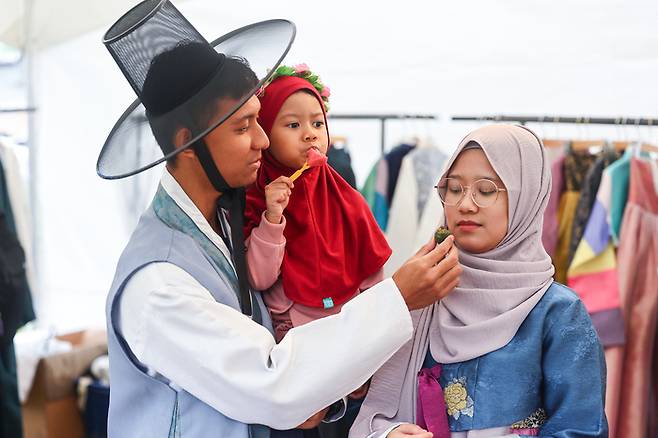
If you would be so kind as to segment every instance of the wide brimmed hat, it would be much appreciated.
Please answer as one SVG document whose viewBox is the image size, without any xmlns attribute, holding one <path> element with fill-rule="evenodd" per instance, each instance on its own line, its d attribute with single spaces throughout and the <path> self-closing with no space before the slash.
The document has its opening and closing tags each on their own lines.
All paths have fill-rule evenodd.
<svg viewBox="0 0 658 438">
<path fill-rule="evenodd" d="M 295 37 L 295 25 L 288 20 L 270 20 L 245 26 L 208 43 L 177 9 L 167 0 L 146 0 L 136 6 L 119 19 L 106 33 L 103 41 L 138 97 L 127 109 L 113 127 L 100 153 L 97 164 L 97 173 L 105 179 L 119 179 L 139 173 L 171 158 L 191 146 L 227 119 L 261 88 L 287 53 Z M 178 126 L 190 129 L 191 135 L 187 143 L 175 148 L 173 137 Z"/>
</svg>

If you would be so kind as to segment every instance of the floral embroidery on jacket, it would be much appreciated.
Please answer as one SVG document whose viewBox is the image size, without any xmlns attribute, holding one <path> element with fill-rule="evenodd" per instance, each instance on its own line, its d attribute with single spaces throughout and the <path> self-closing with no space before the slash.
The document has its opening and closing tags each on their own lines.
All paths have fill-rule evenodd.
<svg viewBox="0 0 658 438">
<path fill-rule="evenodd" d="M 474 403 L 472 399 L 468 394 L 466 387 L 466 379 L 462 377 L 458 379 L 454 379 L 444 388 L 444 398 L 446 403 L 448 415 L 453 417 L 456 421 L 462 414 L 473 418 L 474 412 Z"/>
<path fill-rule="evenodd" d="M 540 408 L 524 420 L 512 424 L 510 428 L 513 430 L 516 429 L 524 429 L 539 428 L 545 423 L 547 419 L 547 415 L 544 409 Z"/>
</svg>

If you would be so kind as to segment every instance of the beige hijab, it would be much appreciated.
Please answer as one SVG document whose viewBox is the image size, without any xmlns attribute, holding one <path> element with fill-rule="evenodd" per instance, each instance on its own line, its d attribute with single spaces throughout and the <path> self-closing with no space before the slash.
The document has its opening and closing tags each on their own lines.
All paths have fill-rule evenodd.
<svg viewBox="0 0 658 438">
<path fill-rule="evenodd" d="M 493 125 L 478 129 L 464 139 L 448 164 L 448 170 L 465 147 L 472 142 L 479 145 L 506 187 L 509 201 L 508 231 L 502 242 L 493 250 L 477 255 L 460 250 L 460 260 L 463 270 L 459 287 L 439 303 L 430 331 L 430 344 L 433 357 L 441 363 L 462 362 L 501 348 L 508 343 L 552 282 L 554 267 L 542 244 L 543 215 L 550 194 L 551 180 L 550 166 L 541 143 L 533 132 L 520 126 Z"/>
<path fill-rule="evenodd" d="M 508 231 L 502 242 L 492 250 L 478 255 L 460 251 L 460 260 L 463 270 L 459 287 L 437 304 L 412 313 L 416 329 L 413 339 L 395 354 L 374 376 L 370 391 L 349 436 L 364 437 L 375 431 L 383 432 L 392 422 L 414 422 L 417 396 L 416 376 L 430 347 L 433 358 L 442 363 L 462 362 L 490 353 L 508 344 L 528 315 L 552 283 L 554 269 L 550 258 L 542 246 L 541 236 L 544 210 L 547 204 L 551 186 L 550 167 L 543 147 L 535 134 L 524 127 L 508 125 L 491 125 L 476 130 L 463 139 L 448 164 L 446 174 L 460 153 L 472 142 L 480 146 L 507 189 L 509 209 Z"/>
</svg>

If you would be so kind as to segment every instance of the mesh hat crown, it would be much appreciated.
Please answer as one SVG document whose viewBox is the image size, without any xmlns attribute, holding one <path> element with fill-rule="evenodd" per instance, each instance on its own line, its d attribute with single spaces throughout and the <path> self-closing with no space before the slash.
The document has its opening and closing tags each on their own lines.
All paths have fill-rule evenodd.
<svg viewBox="0 0 658 438">
<path fill-rule="evenodd" d="M 117 179 L 133 175 L 157 165 L 188 148 L 235 113 L 247 100 L 257 92 L 286 55 L 295 36 L 295 26 L 287 20 L 269 20 L 240 28 L 209 43 L 168 0 L 147 0 L 140 3 L 119 19 L 106 33 L 103 42 L 138 97 L 119 118 L 105 142 L 98 159 L 97 172 L 102 178 Z M 190 141 L 183 145 L 173 146 L 174 130 L 184 126 L 191 131 Z M 216 105 L 222 99 L 229 104 Z"/>
</svg>

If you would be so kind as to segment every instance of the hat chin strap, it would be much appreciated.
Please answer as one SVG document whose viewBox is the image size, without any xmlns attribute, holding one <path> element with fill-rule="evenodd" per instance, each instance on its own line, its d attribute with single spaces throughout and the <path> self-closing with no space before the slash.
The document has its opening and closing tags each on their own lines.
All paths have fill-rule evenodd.
<svg viewBox="0 0 658 438">
<path fill-rule="evenodd" d="M 248 316 L 252 316 L 252 309 L 251 296 L 247 279 L 243 221 L 245 202 L 245 188 L 233 188 L 229 186 L 215 164 L 204 140 L 200 138 L 192 147 L 196 154 L 207 177 L 215 189 L 222 194 L 217 205 L 228 210 L 231 230 L 232 255 L 238 278 L 240 293 L 239 299 L 242 313 Z"/>
</svg>

